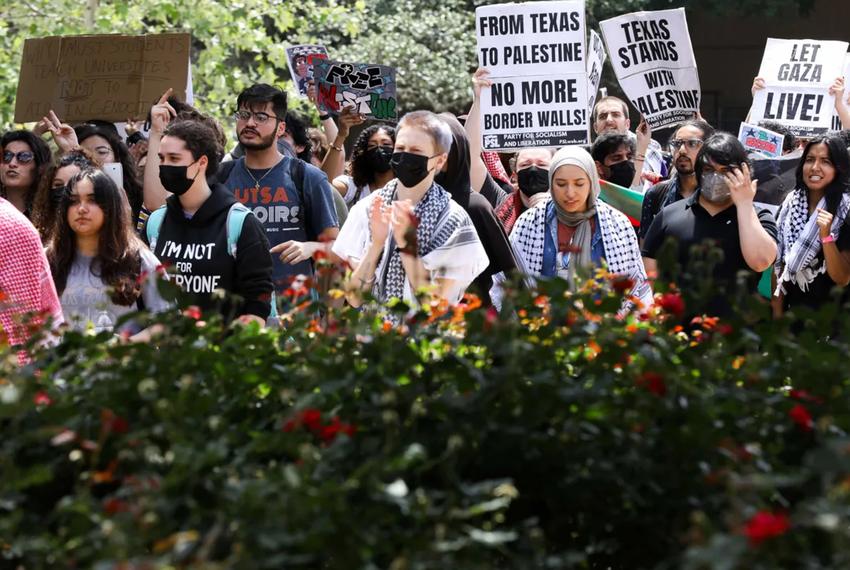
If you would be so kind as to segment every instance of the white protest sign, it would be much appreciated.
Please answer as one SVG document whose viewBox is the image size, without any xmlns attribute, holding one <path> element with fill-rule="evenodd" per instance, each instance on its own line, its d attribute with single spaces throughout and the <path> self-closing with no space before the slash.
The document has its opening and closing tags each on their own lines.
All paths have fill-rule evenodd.
<svg viewBox="0 0 850 570">
<path fill-rule="evenodd" d="M 768 38 L 758 77 L 765 79 L 765 88 L 757 91 L 754 97 L 750 117 L 751 122 L 756 123 L 763 120 L 774 120 L 786 126 L 799 136 L 811 136 L 829 131 L 834 107 L 834 98 L 829 95 L 828 90 L 833 81 L 842 74 L 848 42 L 809 40 L 787 40 Z"/>
<path fill-rule="evenodd" d="M 843 75 L 845 79 L 845 87 L 842 96 L 845 105 L 848 105 L 848 97 L 850 97 L 850 53 L 844 55 L 845 57 L 843 71 Z M 831 129 L 837 131 L 843 129 L 840 118 L 833 106 L 832 124 Z"/>
<path fill-rule="evenodd" d="M 589 110 L 593 109 L 601 78 L 603 67 L 607 57 L 601 37 L 594 30 L 590 30 L 588 49 L 587 67 L 589 100 L 588 105 Z"/>
<path fill-rule="evenodd" d="M 651 128 L 668 126 L 693 117 L 699 109 L 701 93 L 697 68 L 693 52 L 684 8 L 628 14 L 600 22 L 600 27 L 611 58 L 611 63 L 623 91 L 644 117 Z"/>
<path fill-rule="evenodd" d="M 749 123 L 742 123 L 739 129 L 738 138 L 746 149 L 758 152 L 765 156 L 773 158 L 782 156 L 783 150 L 784 135 Z"/>
<path fill-rule="evenodd" d="M 484 150 L 514 150 L 524 147 L 569 145 L 587 142 L 588 112 L 586 106 L 588 96 L 585 45 L 585 0 L 563 0 L 558 1 L 482 6 L 476 9 L 476 29 L 479 64 L 491 73 L 492 88 L 482 91 L 481 105 Z"/>
</svg>

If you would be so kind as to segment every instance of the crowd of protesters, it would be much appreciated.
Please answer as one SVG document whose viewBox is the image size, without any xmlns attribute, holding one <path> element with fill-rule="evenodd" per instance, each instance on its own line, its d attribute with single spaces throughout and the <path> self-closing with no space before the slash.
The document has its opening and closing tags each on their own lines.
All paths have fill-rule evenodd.
<svg viewBox="0 0 850 570">
<path fill-rule="evenodd" d="M 371 122 L 351 142 L 350 135 L 368 119 L 348 107 L 336 118 L 321 114 L 319 128 L 289 109 L 284 89 L 255 83 L 233 98 L 237 145 L 228 149 L 225 131 L 215 119 L 165 93 L 150 109 L 146 134 L 130 121 L 125 140 L 114 124 L 95 119 L 71 127 L 52 112 L 30 130 L 12 130 L 0 136 L 0 326 L 14 345 L 26 337 L 15 317 L 31 311 L 75 329 L 111 330 L 133 341 L 145 341 L 157 332 L 120 317 L 137 310 L 169 311 L 175 303 L 159 294 L 156 278 L 170 279 L 202 311 L 219 311 L 228 322 L 275 324 L 280 293 L 296 280 L 311 283 L 316 255 L 345 262 L 344 300 L 355 307 L 400 298 L 414 306 L 422 289 L 456 304 L 468 290 L 499 308 L 507 280 L 533 287 L 539 278 L 561 278 L 575 291 L 598 267 L 629 280 L 620 312 L 644 311 L 653 304 L 653 279 L 675 282 L 681 290 L 711 289 L 703 311 L 722 316 L 732 312 L 734 291 L 756 292 L 760 281 L 769 280 L 772 314 L 844 300 L 850 277 L 850 155 L 842 132 L 798 140 L 786 129 L 785 152 L 797 157 L 796 184 L 775 213 L 757 204 L 752 155 L 734 135 L 717 131 L 699 115 L 674 127 L 665 147 L 655 140 L 645 120 L 632 133 L 628 104 L 614 96 L 601 97 L 591 111 L 592 144 L 560 148 L 523 148 L 510 156 L 481 151 L 480 97 L 491 86 L 487 71 L 480 68 L 472 77 L 474 100 L 466 117 L 411 110 L 396 124 Z M 644 195 L 639 225 L 600 199 L 600 179 Z M 708 272 L 682 272 L 707 244 L 721 252 Z M 842 120 L 850 121 L 844 102 L 836 95 L 836 108 Z M 843 80 L 837 79 L 833 92 L 843 91 Z M 752 92 L 764 86 L 757 77 Z"/>
</svg>

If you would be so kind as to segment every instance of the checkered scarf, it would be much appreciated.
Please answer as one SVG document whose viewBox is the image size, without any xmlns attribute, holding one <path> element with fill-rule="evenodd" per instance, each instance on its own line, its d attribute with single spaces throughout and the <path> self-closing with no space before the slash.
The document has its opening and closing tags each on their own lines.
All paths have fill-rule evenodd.
<svg viewBox="0 0 850 570">
<path fill-rule="evenodd" d="M 810 285 L 819 274 L 826 272 L 825 261 L 818 269 L 816 259 L 822 248 L 817 222 L 817 209 L 826 208 L 826 201 L 823 197 L 812 214 L 808 215 L 808 194 L 805 189 L 799 188 L 789 194 L 785 199 L 780 210 L 778 222 L 778 255 L 774 268 L 777 278 L 777 286 L 774 292 L 774 297 L 786 293 L 785 282 L 794 283 L 801 291 L 806 292 Z M 838 233 L 850 208 L 850 197 L 844 193 L 836 214 L 833 219 L 830 233 L 834 236 Z"/>
<path fill-rule="evenodd" d="M 419 258 L 423 257 L 438 246 L 433 238 L 440 228 L 438 222 L 448 209 L 450 200 L 449 194 L 438 185 L 433 183 L 430 188 L 416 205 L 414 209 L 414 214 L 418 220 L 418 226 L 416 230 L 417 240 L 417 251 Z M 401 254 L 396 248 L 394 238 L 390 232 L 389 241 L 389 247 L 385 247 L 384 253 L 377 269 L 377 275 L 381 277 L 375 281 L 375 297 L 383 301 L 393 298 L 403 298 L 406 275 L 401 259 Z M 396 197 L 398 180 L 394 179 L 378 192 L 386 207 L 390 207 Z"/>
<path fill-rule="evenodd" d="M 641 300 L 647 307 L 652 304 L 652 291 L 647 277 L 634 231 L 627 217 L 599 200 L 596 205 L 605 256 L 605 261 L 610 273 L 629 277 L 635 283 L 630 294 Z M 528 210 L 519 217 L 510 235 L 511 244 L 530 275 L 537 276 L 542 275 L 546 225 L 546 213 L 549 201 Z M 625 300 L 623 309 L 627 310 L 631 304 Z"/>
<path fill-rule="evenodd" d="M 0 197 L 0 336 L 7 336 L 10 344 L 15 345 L 25 343 L 30 335 L 29 330 L 21 322 L 22 317 L 29 312 L 38 314 L 33 324 L 38 325 L 47 317 L 53 317 L 55 326 L 62 322 L 62 311 L 45 254 L 37 231 L 23 215 L 9 202 Z M 25 359 L 24 353 L 18 353 L 19 361 L 23 363 Z"/>
<path fill-rule="evenodd" d="M 487 169 L 493 178 L 501 181 L 510 184 L 510 178 L 505 170 L 498 153 L 491 151 L 482 151 L 481 156 Z"/>
</svg>

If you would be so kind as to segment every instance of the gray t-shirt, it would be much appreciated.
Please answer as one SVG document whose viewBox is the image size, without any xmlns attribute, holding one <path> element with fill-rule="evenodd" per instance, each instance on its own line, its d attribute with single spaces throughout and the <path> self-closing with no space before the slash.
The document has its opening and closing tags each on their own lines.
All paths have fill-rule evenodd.
<svg viewBox="0 0 850 570">
<path fill-rule="evenodd" d="M 119 317 L 139 309 L 137 302 L 129 306 L 116 305 L 111 300 L 107 290 L 107 285 L 90 269 L 94 258 L 78 254 L 75 257 L 67 278 L 66 286 L 60 298 L 61 305 L 67 322 L 76 330 L 85 330 L 90 323 L 97 332 L 114 329 Z M 151 312 L 162 312 L 170 306 L 160 295 L 156 286 L 155 279 L 159 262 L 154 254 L 146 249 L 141 249 L 141 270 L 146 277 L 142 286 L 142 298 L 145 309 Z M 142 328 L 132 320 L 113 331 L 117 333 L 128 332 L 133 335 Z"/>
</svg>

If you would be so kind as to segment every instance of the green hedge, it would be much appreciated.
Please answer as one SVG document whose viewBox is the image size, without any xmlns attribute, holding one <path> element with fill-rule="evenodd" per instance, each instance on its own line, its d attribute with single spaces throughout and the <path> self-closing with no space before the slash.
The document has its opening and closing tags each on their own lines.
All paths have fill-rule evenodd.
<svg viewBox="0 0 850 570">
<path fill-rule="evenodd" d="M 284 332 L 223 326 L 217 320 L 202 321 L 194 311 L 160 317 L 167 330 L 157 346 L 120 344 L 106 335 L 66 334 L 60 346 L 34 352 L 34 363 L 18 371 L 7 357 L 0 374 L 0 568 L 331 568 L 335 569 L 648 568 L 840 568 L 850 566 L 850 457 L 849 344 L 824 338 L 822 322 L 831 311 L 796 321 L 758 321 L 756 306 L 737 312 L 734 320 L 680 321 L 689 308 L 676 293 L 664 293 L 659 307 L 643 318 L 616 319 L 618 281 L 568 297 L 559 281 L 542 283 L 538 292 L 511 292 L 500 315 L 469 298 L 459 310 L 429 303 L 400 328 L 387 327 L 374 313 L 298 306 Z"/>
</svg>

